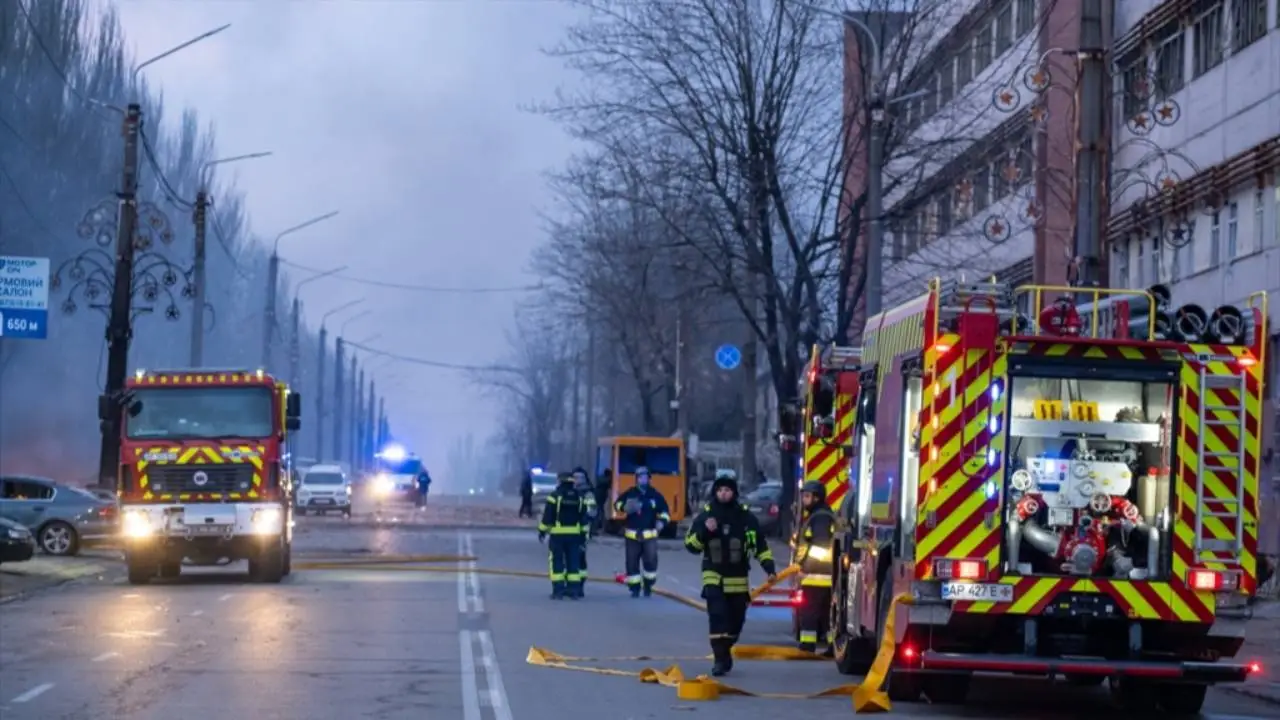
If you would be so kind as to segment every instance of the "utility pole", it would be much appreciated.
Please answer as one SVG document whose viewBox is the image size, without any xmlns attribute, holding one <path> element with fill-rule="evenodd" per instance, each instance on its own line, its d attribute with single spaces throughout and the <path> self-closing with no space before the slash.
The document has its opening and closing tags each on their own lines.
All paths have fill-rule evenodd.
<svg viewBox="0 0 1280 720">
<path fill-rule="evenodd" d="M 279 254 L 273 253 L 269 259 L 266 301 L 264 320 L 264 329 L 261 362 L 261 366 L 267 370 L 271 370 L 272 352 L 272 343 L 276 322 L 277 293 L 279 281 Z"/>
<path fill-rule="evenodd" d="M 350 408 L 347 427 L 344 436 L 344 443 L 346 443 L 348 454 L 347 456 L 350 460 L 353 431 L 353 425 L 357 415 L 356 398 L 357 357 L 354 351 L 351 354 L 349 374 L 348 373 L 347 387 L 343 389 L 347 395 Z"/>
<path fill-rule="evenodd" d="M 135 244 L 134 239 L 137 215 L 138 149 L 142 120 L 141 106 L 132 102 L 127 108 L 123 124 L 124 146 L 124 160 L 121 182 L 115 265 L 109 320 L 106 332 L 108 359 L 105 393 L 109 400 L 110 412 L 102 419 L 99 476 L 99 486 L 114 488 L 117 482 L 120 458 L 119 431 L 122 418 L 122 395 L 127 374 L 129 347 L 132 335 L 132 305 Z"/>
<path fill-rule="evenodd" d="M 749 314 L 746 323 L 741 365 L 744 384 L 744 425 L 742 435 L 742 475 L 738 480 L 743 483 L 754 483 L 757 473 L 758 338 L 755 325 L 759 315 L 759 287 L 756 263 L 759 252 L 762 229 L 759 224 L 759 215 L 763 208 L 764 180 L 761 176 L 763 167 L 758 158 L 753 157 L 748 167 L 749 177 L 748 187 L 751 194 L 746 225 L 748 232 L 748 247 L 743 264 L 744 304 Z M 784 483 L 784 493 L 788 484 Z M 784 494 L 783 501 L 788 500 Z"/>
<path fill-rule="evenodd" d="M 379 395 L 377 412 L 378 422 L 378 440 L 377 447 L 381 448 L 385 446 L 389 440 L 389 424 L 387 420 L 385 409 L 385 397 Z"/>
<path fill-rule="evenodd" d="M 573 386 L 571 400 L 573 410 L 571 418 L 569 452 L 574 461 L 571 465 L 575 465 L 583 459 L 580 452 L 581 442 L 581 392 L 581 362 L 575 362 L 573 372 Z"/>
<path fill-rule="evenodd" d="M 365 370 L 361 368 L 358 374 L 358 382 L 354 388 L 352 445 L 350 453 L 351 463 L 353 470 L 359 467 L 359 460 L 363 443 L 364 424 L 363 420 L 364 412 L 364 404 Z"/>
<path fill-rule="evenodd" d="M 1081 7 L 1081 37 L 1078 55 L 1080 77 L 1077 104 L 1080 109 L 1079 136 L 1077 155 L 1077 196 L 1075 254 L 1079 263 L 1078 286 L 1097 287 L 1100 283 L 1101 234 L 1104 215 L 1102 200 L 1106 147 L 1104 135 L 1107 102 L 1106 67 L 1103 26 L 1103 3 L 1099 0 L 1083 0 Z"/>
<path fill-rule="evenodd" d="M 594 325 L 589 325 L 587 352 L 587 371 L 585 409 L 585 427 L 584 446 L 593 464 L 592 471 L 596 462 L 595 411 L 596 355 L 596 333 Z"/>
<path fill-rule="evenodd" d="M 316 458 L 319 463 L 325 461 L 324 434 L 325 402 L 325 374 L 327 334 L 327 330 L 323 324 L 319 330 L 316 388 L 316 416 L 315 420 L 316 436 Z"/>
<path fill-rule="evenodd" d="M 206 246 L 208 194 L 202 189 L 197 192 L 193 217 L 195 228 L 195 252 L 193 268 L 193 280 L 195 292 L 193 304 L 191 336 L 190 363 L 191 368 L 203 368 L 203 349 L 205 329 L 204 325 L 206 296 Z"/>
<path fill-rule="evenodd" d="M 682 309 L 677 316 L 676 328 L 675 373 L 673 408 L 676 414 L 675 423 L 678 434 L 682 441 L 687 444 L 688 436 L 688 411 L 684 403 L 684 361 L 683 316 Z"/>
<path fill-rule="evenodd" d="M 300 380 L 299 376 L 300 354 L 300 300 L 295 294 L 291 309 L 291 327 L 289 369 L 289 383 L 291 387 L 297 387 Z"/>
<path fill-rule="evenodd" d="M 344 380 L 344 338 L 339 335 L 336 339 L 334 373 L 334 387 L 335 409 L 333 415 L 334 424 L 333 443 L 333 455 L 335 462 L 341 461 L 343 446 L 342 441 L 345 385 Z"/>
<path fill-rule="evenodd" d="M 883 98 L 879 95 L 880 72 L 879 49 L 875 47 L 876 58 L 872 75 L 872 93 L 869 111 L 870 115 L 868 158 L 867 196 L 868 230 L 866 297 L 866 319 L 880 313 L 883 299 L 882 275 L 883 271 L 883 211 L 882 183 L 884 171 L 884 145 L 885 107 Z"/>
<path fill-rule="evenodd" d="M 376 384 L 371 374 L 369 383 L 368 396 L 368 401 L 366 405 L 366 417 L 365 421 L 366 433 L 366 440 L 363 452 L 364 453 L 363 462 L 366 466 L 370 465 L 374 454 L 377 450 L 376 399 Z"/>
</svg>

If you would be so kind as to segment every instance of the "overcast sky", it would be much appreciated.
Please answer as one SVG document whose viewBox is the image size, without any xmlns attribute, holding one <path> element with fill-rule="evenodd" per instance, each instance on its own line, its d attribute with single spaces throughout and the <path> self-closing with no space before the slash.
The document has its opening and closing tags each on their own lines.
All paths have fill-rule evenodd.
<svg viewBox="0 0 1280 720">
<path fill-rule="evenodd" d="M 283 240 L 281 257 L 317 268 L 348 266 L 351 277 L 448 286 L 520 286 L 529 284 L 528 255 L 541 236 L 537 211 L 549 201 L 540 173 L 561 163 L 571 151 L 571 141 L 549 122 L 520 108 L 549 97 L 572 77 L 538 51 L 559 39 L 571 10 L 550 0 L 115 0 L 134 56 L 144 59 L 220 25 L 231 22 L 231 29 L 147 68 L 146 77 L 163 88 L 170 120 L 183 105 L 196 108 L 204 122 L 215 124 L 220 157 L 270 150 L 275 156 L 234 165 L 239 187 L 245 193 L 253 231 L 266 237 L 332 209 L 340 216 Z M 458 363 L 488 364 L 505 352 L 504 333 L 520 295 L 440 295 L 372 288 L 332 278 L 308 284 L 302 294 L 311 318 L 359 297 L 370 314 L 347 325 L 347 336 L 385 351 Z M 396 390 L 388 394 L 389 414 L 398 429 L 409 434 L 436 474 L 444 474 L 444 457 L 453 438 L 471 431 L 484 440 L 496 411 L 456 372 L 381 362 L 379 372 Z"/>
</svg>

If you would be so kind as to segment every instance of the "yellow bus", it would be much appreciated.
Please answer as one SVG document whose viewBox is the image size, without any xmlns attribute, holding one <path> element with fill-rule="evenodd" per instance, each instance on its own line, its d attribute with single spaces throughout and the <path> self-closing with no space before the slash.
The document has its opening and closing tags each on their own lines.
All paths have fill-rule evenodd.
<svg viewBox="0 0 1280 720">
<path fill-rule="evenodd" d="M 685 445 L 681 438 L 636 436 L 603 437 L 598 442 L 597 465 L 597 477 L 609 470 L 612 476 L 612 482 L 607 503 L 610 509 L 605 528 L 609 534 L 619 534 L 626 515 L 610 511 L 618 497 L 635 485 L 635 469 L 645 467 L 650 471 L 651 486 L 666 498 L 671 519 L 661 534 L 665 537 L 676 537 L 678 523 L 687 516 L 686 469 Z"/>
</svg>

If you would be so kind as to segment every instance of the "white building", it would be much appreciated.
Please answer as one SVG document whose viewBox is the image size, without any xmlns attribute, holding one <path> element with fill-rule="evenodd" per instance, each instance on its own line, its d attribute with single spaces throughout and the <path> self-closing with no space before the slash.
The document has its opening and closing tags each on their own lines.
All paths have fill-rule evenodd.
<svg viewBox="0 0 1280 720">
<path fill-rule="evenodd" d="M 1129 0 L 1119 3 L 1114 30 L 1117 91 L 1124 91 L 1131 103 L 1113 122 L 1112 214 L 1107 228 L 1111 285 L 1142 287 L 1158 282 L 1170 284 L 1175 306 L 1193 302 L 1207 308 L 1246 302 L 1250 294 L 1262 290 L 1271 294 L 1269 416 L 1272 421 L 1267 446 L 1273 456 L 1280 447 L 1275 398 L 1280 372 L 1276 303 L 1280 302 L 1280 20 L 1277 0 Z M 1280 551 L 1280 514 L 1274 502 L 1263 520 L 1266 551 Z M 1265 468 L 1280 491 L 1280 458 L 1273 458 Z"/>
</svg>

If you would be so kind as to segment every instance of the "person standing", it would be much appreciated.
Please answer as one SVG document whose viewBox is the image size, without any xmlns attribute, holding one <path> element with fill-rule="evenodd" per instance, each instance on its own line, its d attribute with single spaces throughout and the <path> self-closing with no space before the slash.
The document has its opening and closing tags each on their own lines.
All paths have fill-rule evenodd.
<svg viewBox="0 0 1280 720">
<path fill-rule="evenodd" d="M 608 500 L 613 488 L 613 477 L 611 468 L 605 468 L 601 474 L 597 477 L 594 490 L 594 495 L 597 506 L 602 510 L 598 513 L 595 528 L 597 533 L 603 532 L 608 518 L 603 510 L 608 504 Z"/>
<path fill-rule="evenodd" d="M 582 553 L 582 539 L 587 519 L 586 504 L 576 488 L 573 475 L 569 473 L 560 473 L 556 488 L 547 499 L 538 528 L 539 542 L 549 540 L 550 567 L 549 574 L 552 585 L 551 598 L 557 600 L 565 598 L 578 599 L 582 597 L 583 575 L 579 566 Z"/>
<path fill-rule="evenodd" d="M 826 654 L 830 654 L 829 620 L 832 589 L 832 557 L 837 521 L 836 515 L 826 502 L 826 488 L 821 482 L 807 481 L 801 488 L 801 522 L 797 531 L 796 562 L 801 568 L 801 603 L 797 609 L 799 622 L 799 648 L 814 653 L 820 642 L 826 645 Z"/>
<path fill-rule="evenodd" d="M 587 545 L 593 533 L 598 514 L 598 507 L 595 497 L 593 484 L 585 468 L 578 466 L 573 471 L 573 475 L 575 486 L 585 505 L 586 518 L 583 524 L 583 532 L 581 538 L 581 554 L 579 568 L 584 578 L 583 589 L 579 596 L 585 596 L 585 578 L 588 573 L 587 556 Z"/>
<path fill-rule="evenodd" d="M 750 603 L 749 571 L 751 557 L 755 557 L 771 580 L 776 579 L 777 573 L 773 556 L 754 516 L 739 500 L 737 479 L 721 476 L 714 481 L 711 500 L 695 518 L 685 539 L 685 546 L 690 553 L 702 555 L 702 597 L 705 601 L 709 627 L 709 637 L 714 659 L 712 676 L 723 676 L 732 669 L 732 649 L 739 639 Z"/>
<path fill-rule="evenodd" d="M 417 476 L 416 481 L 418 493 L 417 500 L 417 505 L 418 509 L 425 509 L 431 482 L 431 477 L 426 469 L 422 468 Z"/>
<path fill-rule="evenodd" d="M 518 516 L 533 518 L 532 499 L 533 491 L 532 476 L 529 471 L 525 471 L 521 481 L 519 489 L 521 500 Z"/>
<path fill-rule="evenodd" d="M 632 597 L 651 596 L 658 577 L 658 536 L 670 519 L 668 503 L 661 493 L 652 488 L 650 474 L 646 467 L 636 468 L 636 485 L 624 492 L 614 504 L 614 511 L 626 514 L 624 531 L 626 582 Z"/>
</svg>

